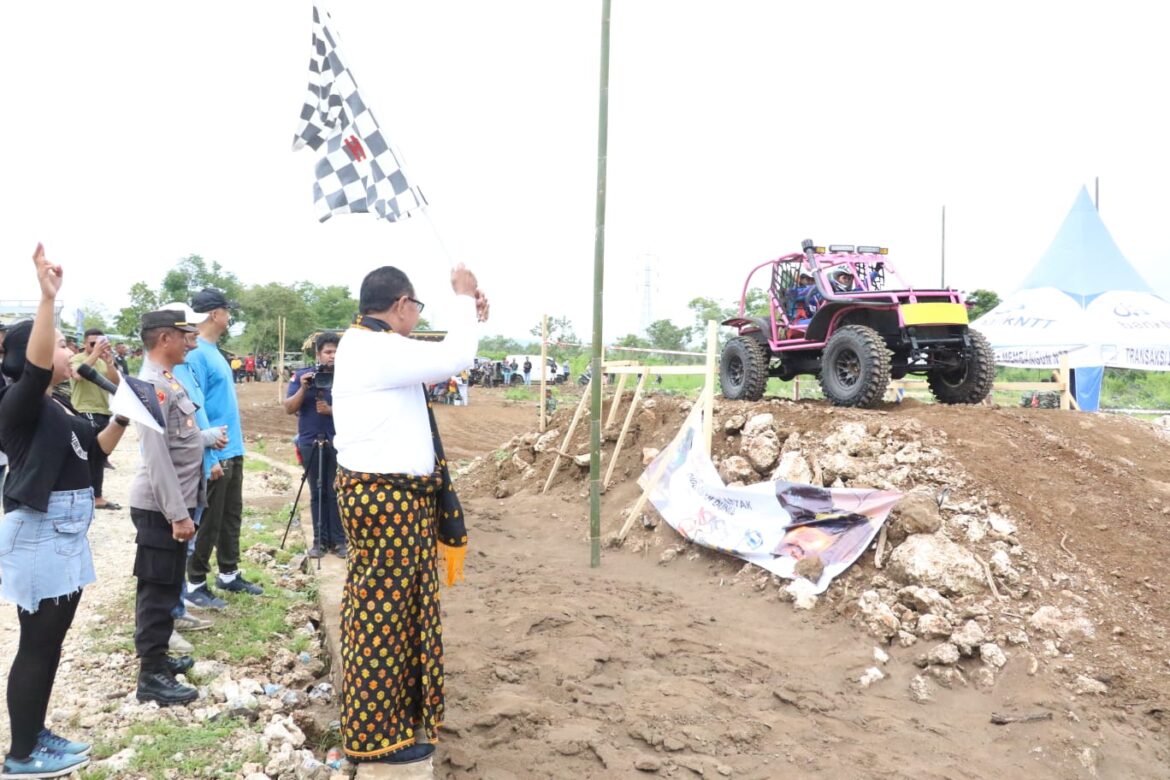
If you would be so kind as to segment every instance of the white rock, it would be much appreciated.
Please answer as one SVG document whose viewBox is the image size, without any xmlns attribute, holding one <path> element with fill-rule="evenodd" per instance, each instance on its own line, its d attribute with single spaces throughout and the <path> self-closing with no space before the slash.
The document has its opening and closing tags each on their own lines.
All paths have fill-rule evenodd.
<svg viewBox="0 0 1170 780">
<path fill-rule="evenodd" d="M 772 479 L 804 484 L 811 484 L 813 477 L 812 471 L 806 459 L 800 451 L 792 450 L 783 453 L 780 458 L 779 464 L 772 475 Z"/>
<path fill-rule="evenodd" d="M 132 747 L 128 747 L 97 763 L 99 767 L 110 769 L 113 773 L 121 773 L 125 771 L 130 763 L 136 756 L 136 752 Z"/>
<path fill-rule="evenodd" d="M 948 642 L 939 644 L 933 648 L 927 653 L 926 658 L 927 663 L 933 665 L 952 665 L 958 662 L 960 658 L 960 653 L 958 648 Z"/>
<path fill-rule="evenodd" d="M 730 434 L 740 431 L 746 423 L 746 420 L 744 416 L 740 414 L 733 414 L 725 420 L 723 428 L 725 432 Z"/>
<path fill-rule="evenodd" d="M 647 447 L 642 449 L 642 462 L 644 466 L 649 466 L 656 457 L 660 454 L 659 448 Z"/>
<path fill-rule="evenodd" d="M 541 453 L 551 448 L 556 448 L 556 443 L 559 436 L 559 430 L 552 429 L 539 436 L 533 446 L 534 452 Z"/>
<path fill-rule="evenodd" d="M 983 666 L 974 670 L 971 675 L 971 679 L 976 686 L 982 688 L 990 688 L 994 686 L 996 681 L 995 672 L 991 666 Z"/>
<path fill-rule="evenodd" d="M 1007 661 L 1006 655 L 997 643 L 983 643 L 979 648 L 980 656 L 984 663 L 998 670 L 1004 667 Z"/>
<path fill-rule="evenodd" d="M 860 474 L 860 468 L 856 459 L 843 452 L 831 452 L 820 459 L 824 481 L 831 483 L 838 478 L 847 479 L 854 479 Z"/>
<path fill-rule="evenodd" d="M 1094 638 L 1095 634 L 1095 626 L 1089 619 L 1078 613 L 1066 616 L 1059 607 L 1052 606 L 1041 606 L 1028 619 L 1029 627 L 1037 631 L 1055 635 L 1062 639 L 1074 642 Z"/>
<path fill-rule="evenodd" d="M 873 635 L 887 641 L 896 635 L 901 627 L 900 621 L 889 606 L 882 601 L 878 593 L 872 589 L 862 593 L 858 602 L 862 619 L 868 631 Z"/>
<path fill-rule="evenodd" d="M 729 484 L 736 481 L 749 483 L 758 481 L 758 476 L 748 459 L 740 455 L 732 455 L 722 460 L 718 468 L 718 473 L 725 483 Z"/>
<path fill-rule="evenodd" d="M 917 622 L 916 633 L 923 638 L 949 638 L 952 632 L 952 627 L 949 621 L 940 615 L 930 614 L 926 614 L 920 616 Z"/>
<path fill-rule="evenodd" d="M 993 532 L 1002 536 L 1010 536 L 1017 533 L 1017 526 L 1010 520 L 998 514 L 992 513 L 987 516 L 987 521 L 990 527 Z"/>
<path fill-rule="evenodd" d="M 873 647 L 873 657 L 874 661 L 884 665 L 890 660 L 890 656 L 880 647 Z"/>
<path fill-rule="evenodd" d="M 742 432 L 744 436 L 752 436 L 766 431 L 775 433 L 773 428 L 774 422 L 774 415 L 770 413 L 762 413 L 751 416 L 742 427 Z"/>
<path fill-rule="evenodd" d="M 899 647 L 906 648 L 913 646 L 918 641 L 918 637 L 914 635 L 914 634 L 904 630 L 899 630 L 896 637 L 896 641 Z"/>
<path fill-rule="evenodd" d="M 950 601 L 944 597 L 936 590 L 932 588 L 917 586 L 905 586 L 898 591 L 898 598 L 901 603 L 923 614 L 929 614 L 941 615 L 951 612 L 954 608 Z"/>
<path fill-rule="evenodd" d="M 933 686 L 929 679 L 921 675 L 916 675 L 911 680 L 909 686 L 910 696 L 912 700 L 918 703 L 925 703 L 931 701 Z"/>
<path fill-rule="evenodd" d="M 986 635 L 979 623 L 973 620 L 968 620 L 962 627 L 952 633 L 950 640 L 964 656 L 971 656 L 977 648 L 987 640 Z"/>
<path fill-rule="evenodd" d="M 867 688 L 874 683 L 879 681 L 885 678 L 885 674 L 877 667 L 869 667 L 857 680 L 863 688 Z"/>
<path fill-rule="evenodd" d="M 982 567 L 970 552 L 938 534 L 916 534 L 909 537 L 892 552 L 888 568 L 888 575 L 895 580 L 906 584 L 927 586 L 947 595 L 969 595 L 982 592 L 986 586 Z"/>
<path fill-rule="evenodd" d="M 1105 683 L 1085 675 L 1078 675 L 1073 683 L 1073 692 L 1079 695 L 1097 695 L 1107 693 L 1108 687 Z"/>
<path fill-rule="evenodd" d="M 852 455 L 861 454 L 867 437 L 867 433 L 865 425 L 859 422 L 848 422 L 842 424 L 839 428 L 824 439 L 823 444 L 826 449 L 839 451 Z"/>
<path fill-rule="evenodd" d="M 989 527 L 985 519 L 978 517 L 972 517 L 967 525 L 966 540 L 972 543 L 977 543 L 983 540 L 987 535 Z"/>
<path fill-rule="evenodd" d="M 814 608 L 817 602 L 817 596 L 815 592 L 815 584 L 804 578 L 797 578 L 782 588 L 785 594 L 792 600 L 794 608 L 808 610 Z"/>
<path fill-rule="evenodd" d="M 741 444 L 741 452 L 748 460 L 757 472 L 766 473 L 775 466 L 780 454 L 780 442 L 774 431 L 768 429 L 750 436 L 745 434 Z"/>
<path fill-rule="evenodd" d="M 256 772 L 248 774 L 245 778 L 245 780 L 270 780 L 269 776 L 262 772 Z"/>
</svg>

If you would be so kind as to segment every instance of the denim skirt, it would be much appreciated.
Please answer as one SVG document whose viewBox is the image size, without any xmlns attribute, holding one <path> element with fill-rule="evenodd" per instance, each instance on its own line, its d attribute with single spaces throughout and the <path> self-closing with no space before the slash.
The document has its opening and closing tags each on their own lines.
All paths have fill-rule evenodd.
<svg viewBox="0 0 1170 780">
<path fill-rule="evenodd" d="M 56 491 L 51 493 L 47 513 L 22 506 L 5 514 L 0 521 L 0 597 L 14 603 L 27 612 L 36 612 L 42 600 L 59 598 L 76 592 L 96 579 L 87 533 L 94 514 L 94 500 L 92 488 L 72 491 Z"/>
</svg>

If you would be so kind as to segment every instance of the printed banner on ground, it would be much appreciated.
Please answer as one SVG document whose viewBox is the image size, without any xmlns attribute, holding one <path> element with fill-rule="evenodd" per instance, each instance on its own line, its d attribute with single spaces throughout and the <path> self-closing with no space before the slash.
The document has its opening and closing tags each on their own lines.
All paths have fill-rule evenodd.
<svg viewBox="0 0 1170 780">
<path fill-rule="evenodd" d="M 901 493 L 868 489 L 826 488 L 784 481 L 768 481 L 740 487 L 727 487 L 701 445 L 702 427 L 702 405 L 697 403 L 674 441 L 649 466 L 638 481 L 644 489 L 661 464 L 666 471 L 649 498 L 666 521 L 680 534 L 697 544 L 740 557 L 782 577 L 793 578 L 796 562 L 805 557 L 818 556 L 823 564 L 823 574 L 814 585 L 816 594 L 825 591 L 832 579 L 851 565 L 872 542 Z"/>
</svg>

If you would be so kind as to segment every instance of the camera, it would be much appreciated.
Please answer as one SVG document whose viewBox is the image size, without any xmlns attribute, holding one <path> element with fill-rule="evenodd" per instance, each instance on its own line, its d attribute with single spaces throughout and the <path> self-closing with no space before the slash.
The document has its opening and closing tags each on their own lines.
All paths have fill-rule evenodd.
<svg viewBox="0 0 1170 780">
<path fill-rule="evenodd" d="M 331 365 L 318 364 L 315 369 L 313 380 L 314 388 L 318 390 L 328 390 L 332 388 L 334 375 L 333 376 L 334 367 Z"/>
</svg>

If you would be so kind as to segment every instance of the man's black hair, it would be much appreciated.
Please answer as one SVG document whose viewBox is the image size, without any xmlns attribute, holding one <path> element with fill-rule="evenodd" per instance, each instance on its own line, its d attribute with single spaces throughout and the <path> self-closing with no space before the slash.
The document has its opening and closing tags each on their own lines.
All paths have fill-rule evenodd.
<svg viewBox="0 0 1170 780">
<path fill-rule="evenodd" d="M 99 328 L 89 328 L 84 332 L 83 337 L 87 339 L 91 336 L 99 336 L 104 335 L 104 331 Z"/>
<path fill-rule="evenodd" d="M 315 349 L 319 354 L 328 344 L 338 345 L 340 338 L 339 334 L 332 332 L 325 332 L 318 335 L 315 341 Z"/>
<path fill-rule="evenodd" d="M 143 344 L 145 350 L 149 351 L 154 349 L 157 345 L 159 338 L 164 331 L 169 330 L 167 327 L 156 327 L 142 331 L 141 336 Z"/>
<path fill-rule="evenodd" d="M 385 311 L 402 297 L 413 295 L 414 290 L 407 276 L 400 270 L 392 266 L 383 266 L 368 273 L 362 282 L 359 297 L 359 310 L 361 314 L 370 314 Z"/>
</svg>

